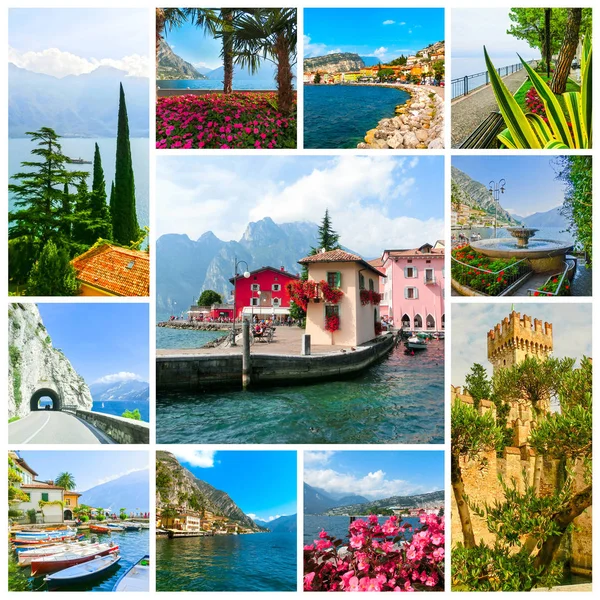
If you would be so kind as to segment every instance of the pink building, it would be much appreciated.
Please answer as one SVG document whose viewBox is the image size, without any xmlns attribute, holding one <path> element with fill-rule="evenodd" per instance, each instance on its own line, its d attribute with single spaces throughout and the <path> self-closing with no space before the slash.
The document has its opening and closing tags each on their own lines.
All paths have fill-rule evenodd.
<svg viewBox="0 0 600 600">
<path fill-rule="evenodd" d="M 385 250 L 380 258 L 370 263 L 385 273 L 380 284 L 384 295 L 380 308 L 382 317 L 388 317 L 395 327 L 413 331 L 441 331 L 445 329 L 444 274 L 444 246 L 437 243 L 435 247 L 427 243 L 416 249 Z"/>
</svg>

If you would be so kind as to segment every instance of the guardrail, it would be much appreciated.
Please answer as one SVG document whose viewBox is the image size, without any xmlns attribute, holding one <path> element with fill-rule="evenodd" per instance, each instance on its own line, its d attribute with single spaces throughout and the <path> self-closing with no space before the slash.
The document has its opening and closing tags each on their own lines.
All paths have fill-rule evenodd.
<svg viewBox="0 0 600 600">
<path fill-rule="evenodd" d="M 451 100 L 461 96 L 466 96 L 471 92 L 479 88 L 489 84 L 489 73 L 486 69 L 486 71 L 473 74 L 451 80 Z M 499 76 L 504 77 L 508 75 L 519 71 L 524 68 L 522 63 L 517 63 L 496 69 Z M 527 63 L 532 64 L 538 61 L 532 60 Z"/>
<path fill-rule="evenodd" d="M 567 277 L 569 269 L 569 265 L 565 262 L 563 262 L 564 266 L 563 272 L 554 274 L 549 277 L 544 284 L 545 286 L 549 282 L 554 278 L 561 277 L 557 287 L 554 292 L 545 291 L 537 289 L 527 289 L 528 296 L 541 296 L 539 295 L 548 296 L 559 296 L 563 286 L 569 281 Z"/>
</svg>

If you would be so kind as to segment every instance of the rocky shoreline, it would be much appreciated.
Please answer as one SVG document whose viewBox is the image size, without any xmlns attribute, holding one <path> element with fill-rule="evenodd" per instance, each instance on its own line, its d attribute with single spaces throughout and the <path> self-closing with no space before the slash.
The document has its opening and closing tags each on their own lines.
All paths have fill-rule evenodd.
<svg viewBox="0 0 600 600">
<path fill-rule="evenodd" d="M 444 100 L 435 92 L 421 86 L 404 84 L 376 84 L 403 90 L 407 92 L 412 96 L 404 103 L 396 107 L 396 116 L 380 120 L 376 127 L 368 131 L 365 136 L 365 141 L 358 144 L 356 148 L 363 149 L 444 149 Z"/>
</svg>

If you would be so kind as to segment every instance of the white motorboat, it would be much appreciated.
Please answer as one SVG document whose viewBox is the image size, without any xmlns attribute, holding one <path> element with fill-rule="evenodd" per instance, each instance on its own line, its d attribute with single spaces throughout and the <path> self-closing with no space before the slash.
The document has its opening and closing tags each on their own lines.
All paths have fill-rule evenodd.
<svg viewBox="0 0 600 600">
<path fill-rule="evenodd" d="M 420 338 L 416 336 L 411 336 L 406 340 L 405 345 L 407 349 L 414 350 L 423 350 L 427 349 L 427 344 L 425 340 Z"/>
<path fill-rule="evenodd" d="M 66 585 L 85 582 L 97 578 L 113 567 L 121 558 L 118 552 L 104 556 L 98 556 L 87 562 L 70 567 L 47 576 L 43 579 L 50 585 Z"/>
<path fill-rule="evenodd" d="M 63 543 L 50 546 L 32 549 L 17 553 L 18 561 L 19 566 L 24 567 L 30 565 L 32 561 L 42 557 L 54 555 L 84 547 L 89 547 L 94 545 L 87 541 L 81 542 Z"/>
<path fill-rule="evenodd" d="M 136 563 L 125 572 L 118 580 L 113 588 L 113 592 L 149 592 L 149 580 L 150 572 L 149 555 L 145 555 Z"/>
</svg>

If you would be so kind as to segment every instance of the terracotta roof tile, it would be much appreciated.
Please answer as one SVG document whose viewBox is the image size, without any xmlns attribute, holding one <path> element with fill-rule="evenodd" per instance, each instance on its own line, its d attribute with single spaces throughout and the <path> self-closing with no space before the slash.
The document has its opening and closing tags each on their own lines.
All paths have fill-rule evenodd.
<svg viewBox="0 0 600 600">
<path fill-rule="evenodd" d="M 149 296 L 150 261 L 148 253 L 124 248 L 107 243 L 92 247 L 88 251 L 72 260 L 79 281 L 118 296 Z"/>
<path fill-rule="evenodd" d="M 314 255 L 308 256 L 298 261 L 300 264 L 324 262 L 355 262 L 364 260 L 360 256 L 346 252 L 340 249 L 329 251 L 324 253 L 320 252 Z"/>
<path fill-rule="evenodd" d="M 63 490 L 64 488 L 55 485 L 37 481 L 33 481 L 33 482 L 25 484 L 21 484 L 21 488 L 52 489 Z"/>
</svg>

